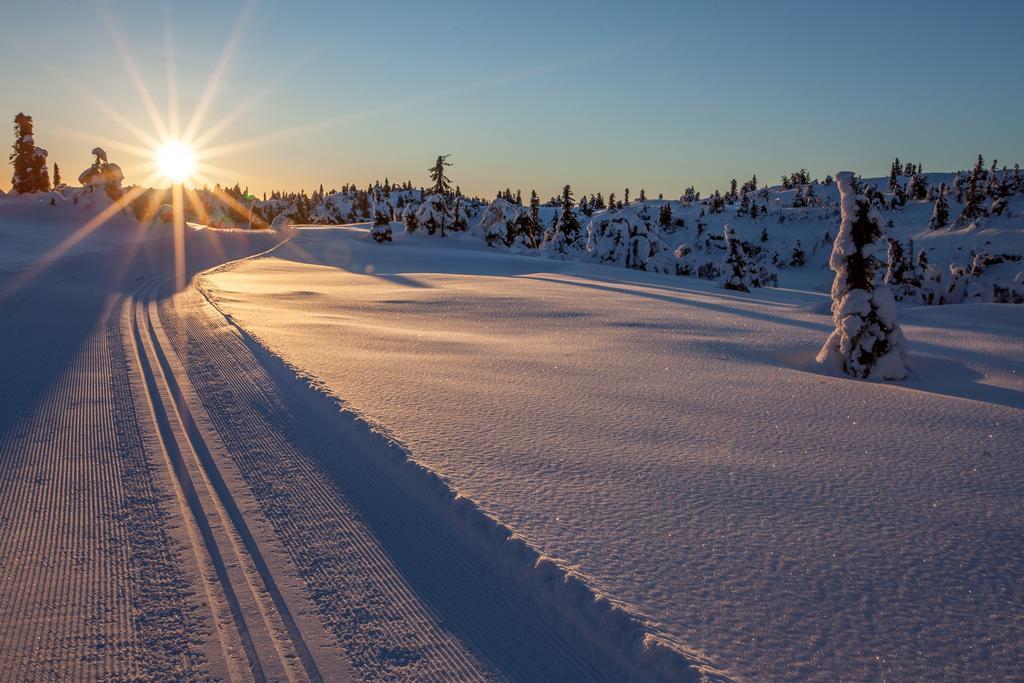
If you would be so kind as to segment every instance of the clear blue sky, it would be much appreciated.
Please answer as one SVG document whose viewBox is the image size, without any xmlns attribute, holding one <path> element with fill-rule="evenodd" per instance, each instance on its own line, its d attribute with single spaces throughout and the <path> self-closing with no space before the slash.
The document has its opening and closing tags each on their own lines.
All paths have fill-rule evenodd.
<svg viewBox="0 0 1024 683">
<path fill-rule="evenodd" d="M 212 179 L 247 184 L 255 191 L 365 183 L 384 176 L 426 184 L 426 169 L 438 153 L 452 153 L 451 177 L 468 192 L 489 196 L 498 188 L 536 188 L 545 199 L 567 181 L 583 192 L 637 190 L 676 196 L 689 183 L 704 191 L 756 172 L 761 180 L 775 182 L 781 173 L 803 167 L 820 176 L 844 167 L 869 175 L 885 173 L 893 154 L 937 171 L 968 166 L 977 153 L 1011 163 L 1024 160 L 1022 49 L 1024 3 L 1019 0 L 872 2 L 606 2 L 334 2 L 282 3 L 254 0 L 205 122 L 207 127 L 263 89 L 270 91 L 206 146 L 216 146 L 290 130 L 290 136 L 267 139 L 209 161 L 226 170 Z M 166 45 L 170 29 L 181 111 L 186 120 L 245 5 L 228 2 L 35 2 L 7 3 L 0 35 L 0 113 L 6 120 L 22 109 L 37 120 L 37 141 L 71 178 L 89 164 L 89 149 L 103 140 L 138 141 L 72 87 L 69 81 L 101 98 L 139 126 L 152 130 L 104 17 L 110 16 L 162 113 L 168 111 Z M 140 160 L 110 148 L 110 158 L 124 166 L 128 181 L 140 181 Z M 9 187 L 9 166 L 0 187 Z"/>
</svg>

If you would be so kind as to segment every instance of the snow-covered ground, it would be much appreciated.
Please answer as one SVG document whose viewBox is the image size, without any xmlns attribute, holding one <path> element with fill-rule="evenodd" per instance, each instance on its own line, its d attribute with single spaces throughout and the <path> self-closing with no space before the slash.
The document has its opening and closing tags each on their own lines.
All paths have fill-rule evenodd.
<svg viewBox="0 0 1024 683">
<path fill-rule="evenodd" d="M 563 566 L 580 572 L 596 591 L 645 616 L 654 630 L 748 680 L 1000 679 L 1019 674 L 1024 608 L 1024 474 L 1020 445 L 1024 440 L 1024 307 L 992 304 L 900 308 L 914 376 L 904 383 L 867 383 L 823 375 L 812 360 L 831 328 L 826 295 L 783 277 L 784 288 L 733 294 L 699 279 L 500 253 L 480 241 L 396 235 L 395 242 L 378 246 L 363 227 L 304 229 L 274 252 L 207 275 L 199 284 L 221 310 L 273 352 L 407 448 L 412 458 L 447 478 L 453 488 Z"/>
</svg>

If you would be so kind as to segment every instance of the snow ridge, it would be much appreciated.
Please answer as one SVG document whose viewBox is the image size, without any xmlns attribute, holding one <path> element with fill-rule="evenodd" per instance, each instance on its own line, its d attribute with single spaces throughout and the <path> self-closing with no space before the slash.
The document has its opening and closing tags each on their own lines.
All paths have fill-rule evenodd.
<svg viewBox="0 0 1024 683">
<path fill-rule="evenodd" d="M 489 556 L 497 559 L 507 582 L 527 600 L 542 602 L 555 619 L 567 623 L 571 633 L 597 651 L 612 655 L 629 677 L 642 680 L 689 681 L 732 681 L 732 677 L 704 656 L 674 641 L 669 635 L 627 606 L 602 593 L 583 576 L 543 553 L 492 516 L 471 499 L 460 494 L 446 478 L 415 460 L 407 449 L 384 428 L 366 419 L 317 380 L 285 360 L 221 309 L 198 277 L 195 287 L 238 333 L 253 353 L 275 377 L 300 381 L 310 388 L 325 419 L 342 419 L 351 438 L 350 447 L 384 465 L 409 492 L 437 512 L 440 520 L 458 527 L 473 543 L 483 547 Z M 232 267 L 233 261 L 206 272 L 211 273 Z"/>
</svg>

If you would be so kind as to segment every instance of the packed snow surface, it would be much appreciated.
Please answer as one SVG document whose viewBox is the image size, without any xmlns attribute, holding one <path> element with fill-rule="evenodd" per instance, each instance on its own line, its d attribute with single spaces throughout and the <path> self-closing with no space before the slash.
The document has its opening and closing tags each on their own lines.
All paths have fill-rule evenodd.
<svg viewBox="0 0 1024 683">
<path fill-rule="evenodd" d="M 407 447 L 414 457 L 519 535 L 737 677 L 752 680 L 1000 679 L 1018 674 L 1024 631 L 1024 475 L 1020 445 L 1024 440 L 1024 307 L 987 304 L 898 310 L 910 352 L 911 380 L 898 383 L 864 382 L 822 374 L 813 357 L 831 330 L 826 294 L 788 289 L 760 289 L 751 294 L 722 291 L 714 282 L 500 253 L 468 239 L 397 235 L 394 243 L 377 245 L 363 227 L 304 229 L 276 251 L 206 276 L 200 284 L 219 308 L 273 351 Z"/>
</svg>

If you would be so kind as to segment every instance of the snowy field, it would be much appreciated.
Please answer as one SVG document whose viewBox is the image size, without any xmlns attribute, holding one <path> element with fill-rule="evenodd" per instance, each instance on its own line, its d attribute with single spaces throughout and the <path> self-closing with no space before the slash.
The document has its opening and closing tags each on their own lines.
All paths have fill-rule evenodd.
<svg viewBox="0 0 1024 683">
<path fill-rule="evenodd" d="M 751 680 L 1001 679 L 1019 674 L 1024 615 L 1024 475 L 1020 445 L 1024 440 L 1024 307 L 989 304 L 900 308 L 915 377 L 899 384 L 866 383 L 821 374 L 812 359 L 831 329 L 827 296 L 816 291 L 768 288 L 733 294 L 702 280 L 499 253 L 475 241 L 397 235 L 394 244 L 376 245 L 362 227 L 303 229 L 275 252 L 210 273 L 198 283 L 218 308 L 275 354 L 404 446 L 415 460 L 446 478 L 453 488 L 561 565 L 578 571 L 596 591 L 646 617 L 652 630 L 703 655 L 735 677 Z"/>
</svg>

